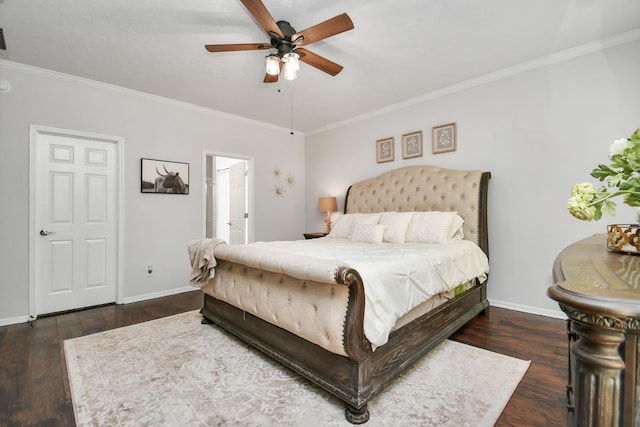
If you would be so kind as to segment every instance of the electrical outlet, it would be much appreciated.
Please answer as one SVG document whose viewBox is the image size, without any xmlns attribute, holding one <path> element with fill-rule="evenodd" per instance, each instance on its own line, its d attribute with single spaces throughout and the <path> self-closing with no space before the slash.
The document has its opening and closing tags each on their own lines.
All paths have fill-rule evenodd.
<svg viewBox="0 0 640 427">
<path fill-rule="evenodd" d="M 153 276 L 153 267 L 152 265 L 148 265 L 147 268 L 147 276 Z"/>
</svg>

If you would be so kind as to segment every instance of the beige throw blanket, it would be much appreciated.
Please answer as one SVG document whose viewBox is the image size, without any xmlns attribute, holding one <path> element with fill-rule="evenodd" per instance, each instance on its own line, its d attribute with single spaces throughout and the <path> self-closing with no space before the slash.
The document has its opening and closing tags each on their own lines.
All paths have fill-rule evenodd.
<svg viewBox="0 0 640 427">
<path fill-rule="evenodd" d="M 190 277 L 190 284 L 196 287 L 200 288 L 206 284 L 208 280 L 214 277 L 215 273 L 216 260 L 214 256 L 214 248 L 220 244 L 227 243 L 223 240 L 219 239 L 196 239 L 188 243 L 188 249 L 192 270 Z"/>
</svg>

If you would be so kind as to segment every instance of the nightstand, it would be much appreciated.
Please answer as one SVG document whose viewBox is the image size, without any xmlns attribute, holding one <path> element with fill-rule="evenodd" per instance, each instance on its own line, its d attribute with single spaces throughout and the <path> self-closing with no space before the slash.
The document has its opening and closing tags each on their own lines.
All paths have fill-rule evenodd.
<svg viewBox="0 0 640 427">
<path fill-rule="evenodd" d="M 305 238 L 306 239 L 312 239 L 324 237 L 328 235 L 328 233 L 326 232 L 313 232 L 309 233 L 303 233 L 303 235 Z"/>
<path fill-rule="evenodd" d="M 640 330 L 640 291 L 637 286 L 637 273 L 640 269 L 640 257 L 616 253 L 607 249 L 607 234 L 597 234 L 566 247 L 556 258 L 552 270 L 556 284 L 547 289 L 547 295 L 559 303 L 561 309 L 568 317 L 567 333 L 568 337 L 568 379 L 567 392 L 568 426 L 600 425 L 623 426 L 637 425 L 640 418 L 640 403 L 637 390 L 640 377 L 640 368 L 638 361 Z"/>
</svg>

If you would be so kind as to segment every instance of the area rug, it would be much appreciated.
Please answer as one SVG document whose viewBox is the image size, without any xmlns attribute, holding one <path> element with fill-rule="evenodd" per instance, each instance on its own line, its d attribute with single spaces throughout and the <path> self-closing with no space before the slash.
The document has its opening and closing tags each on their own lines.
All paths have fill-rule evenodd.
<svg viewBox="0 0 640 427">
<path fill-rule="evenodd" d="M 213 325 L 202 325 L 197 310 L 177 315 L 65 341 L 64 347 L 77 426 L 352 426 L 344 418 L 344 404 L 323 390 Z M 369 403 L 370 419 L 366 426 L 493 426 L 529 366 L 528 362 L 447 340 L 430 352 Z"/>
</svg>

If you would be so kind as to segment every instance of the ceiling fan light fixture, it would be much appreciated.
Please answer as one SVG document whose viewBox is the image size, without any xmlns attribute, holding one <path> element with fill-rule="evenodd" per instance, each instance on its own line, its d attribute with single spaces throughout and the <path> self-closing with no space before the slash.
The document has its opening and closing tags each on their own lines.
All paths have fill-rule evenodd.
<svg viewBox="0 0 640 427">
<path fill-rule="evenodd" d="M 304 63 L 332 76 L 337 75 L 343 67 L 319 55 L 310 52 L 306 48 L 309 44 L 317 42 L 346 31 L 354 29 L 354 24 L 345 12 L 299 32 L 289 22 L 281 20 L 276 22 L 261 0 L 239 0 L 269 37 L 269 43 L 205 44 L 205 49 L 209 52 L 220 52 L 262 50 L 270 50 L 265 58 L 266 73 L 263 82 L 268 83 L 278 82 L 280 73 L 287 81 L 296 79 L 299 66 L 298 58 L 302 57 Z"/>
<path fill-rule="evenodd" d="M 288 52 L 290 53 L 286 53 L 283 57 L 282 60 L 285 64 L 285 70 L 288 68 L 295 72 L 299 70 L 299 62 L 298 60 L 299 56 L 297 53 L 293 52 Z"/>
<path fill-rule="evenodd" d="M 280 58 L 276 55 L 272 54 L 265 57 L 266 67 L 266 73 L 270 75 L 277 76 L 280 72 Z"/>
<path fill-rule="evenodd" d="M 283 72 L 285 80 L 295 80 L 297 77 L 297 72 L 299 69 L 299 60 L 298 62 L 299 55 L 294 52 L 289 52 L 284 55 L 282 59 L 284 63 L 284 68 Z"/>
<path fill-rule="evenodd" d="M 297 77 L 297 72 L 289 67 L 288 69 L 285 63 L 285 67 L 283 72 L 283 76 L 285 80 L 295 80 Z"/>
</svg>

